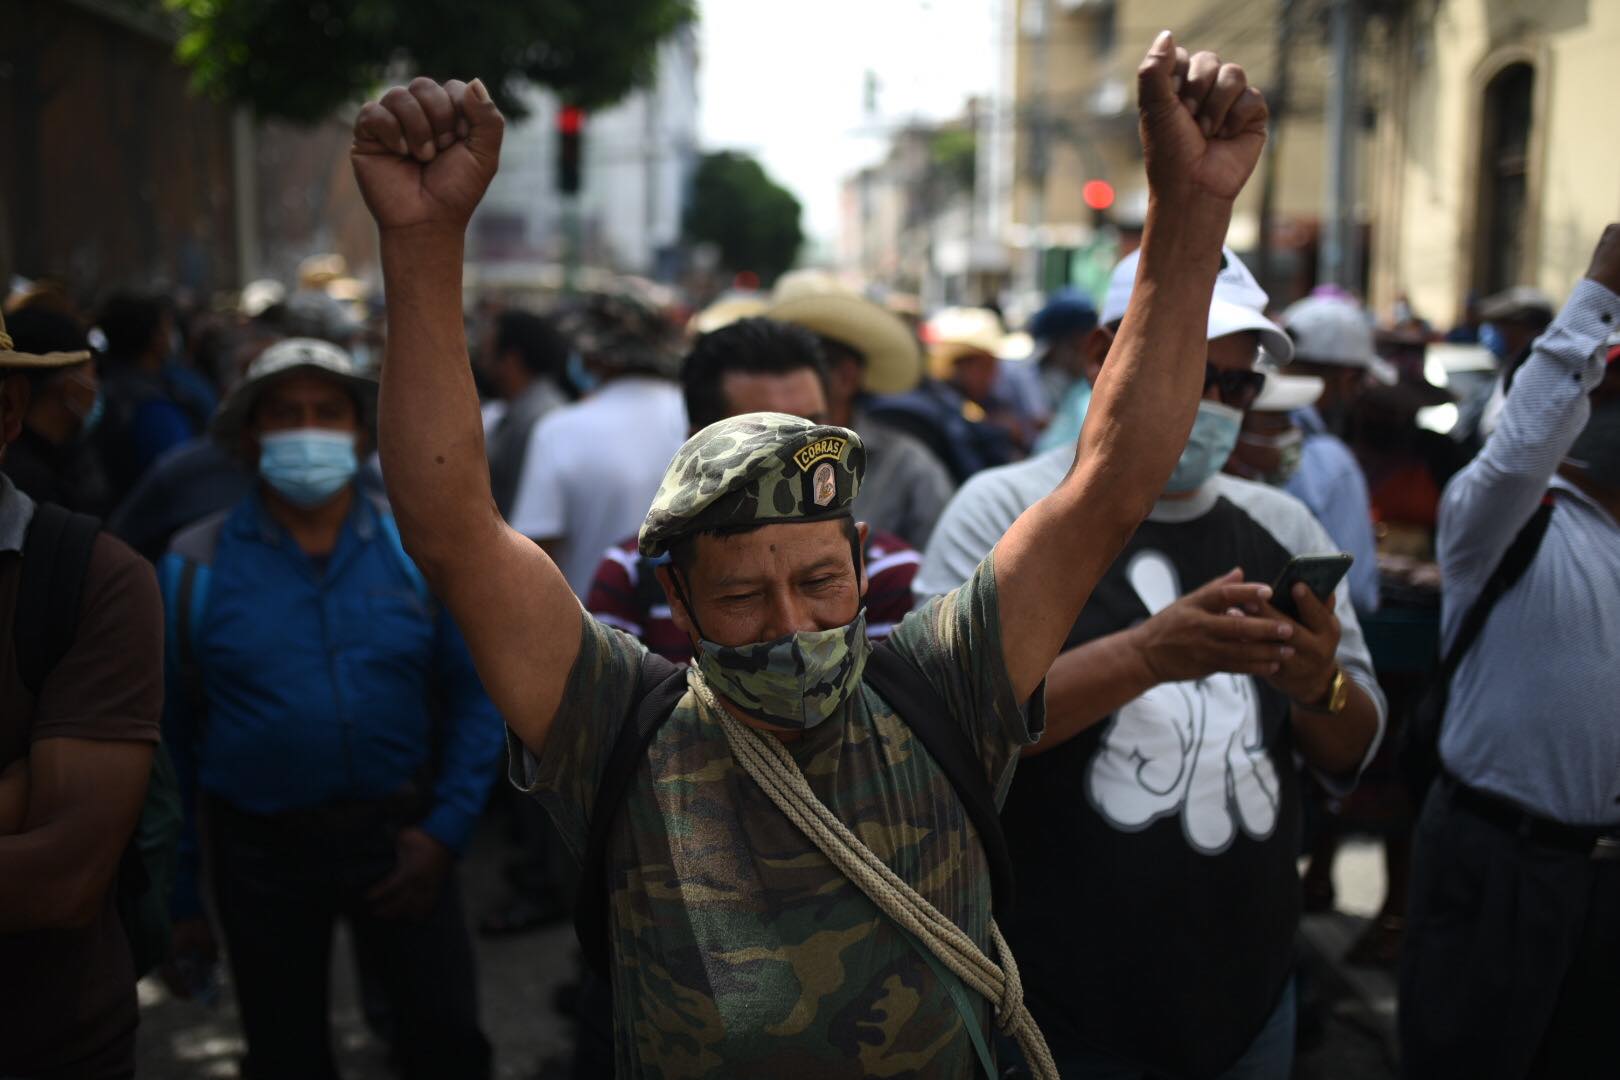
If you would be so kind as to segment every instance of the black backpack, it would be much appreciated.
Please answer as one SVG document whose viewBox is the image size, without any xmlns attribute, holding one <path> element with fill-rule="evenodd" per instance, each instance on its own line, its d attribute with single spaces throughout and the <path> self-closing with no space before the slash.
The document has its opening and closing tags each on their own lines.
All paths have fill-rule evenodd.
<svg viewBox="0 0 1620 1080">
<path fill-rule="evenodd" d="M 1421 806 L 1430 786 L 1441 772 L 1439 745 L 1452 680 L 1465 655 L 1477 640 L 1498 601 L 1520 581 L 1535 558 L 1548 527 L 1553 509 L 1553 496 L 1549 493 L 1513 540 L 1464 619 L 1452 647 L 1445 654 L 1428 689 L 1418 703 L 1404 729 L 1396 749 L 1397 766 L 1415 806 Z"/>
<path fill-rule="evenodd" d="M 85 575 L 101 524 L 95 519 L 46 502 L 37 505 L 24 542 L 21 574 L 13 617 L 13 637 L 19 674 L 30 693 L 37 697 L 52 669 L 69 651 L 75 640 Z M 163 960 L 170 943 L 169 891 L 174 876 L 183 817 L 176 776 L 166 750 L 160 743 L 154 756 L 141 816 L 121 859 L 116 881 L 116 901 L 139 978 Z"/>
<path fill-rule="evenodd" d="M 872 649 L 862 678 L 894 708 L 949 779 L 979 835 L 990 868 L 994 910 L 998 919 L 1005 919 L 1013 904 L 1013 869 L 996 804 L 981 760 L 967 735 L 952 721 L 946 704 L 923 673 L 886 643 Z M 575 914 L 576 934 L 587 962 L 604 977 L 610 976 L 608 846 L 613 825 L 634 774 L 641 767 L 654 737 L 686 690 L 686 669 L 649 652 L 642 662 L 635 712 L 614 743 L 592 809 Z"/>
</svg>

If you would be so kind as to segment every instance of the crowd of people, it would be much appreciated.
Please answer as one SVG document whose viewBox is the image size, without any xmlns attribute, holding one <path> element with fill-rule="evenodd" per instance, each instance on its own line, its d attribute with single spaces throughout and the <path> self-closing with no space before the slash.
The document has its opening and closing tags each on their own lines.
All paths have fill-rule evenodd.
<svg viewBox="0 0 1620 1080">
<path fill-rule="evenodd" d="M 1606 706 L 1620 691 L 1620 227 L 1610 227 L 1563 305 L 1527 287 L 1483 299 L 1445 336 L 1407 312 L 1383 324 L 1350 294 L 1327 286 L 1280 310 L 1223 238 L 1266 137 L 1267 106 L 1239 68 L 1163 35 L 1138 73 L 1150 205 L 1100 297 L 1059 291 L 1012 336 L 996 306 L 946 308 L 919 320 L 820 271 L 792 271 L 769 292 L 679 313 L 625 292 L 462 308 L 462 232 L 498 164 L 503 120 L 480 83 L 416 81 L 366 105 L 355 122 L 354 173 L 379 228 L 385 305 L 357 306 L 328 258 L 309 262 L 296 290 L 248 289 L 235 309 L 201 313 L 134 291 L 83 308 L 65 286 L 14 289 L 0 324 L 0 967 L 0 1078 L 132 1076 L 140 975 L 207 1001 L 229 976 L 255 1080 L 334 1077 L 329 994 L 334 925 L 349 925 L 367 1020 L 407 1078 L 492 1076 L 472 935 L 518 935 L 574 915 L 584 962 L 571 1000 L 575 1076 L 1289 1077 L 1301 1026 L 1297 942 L 1301 913 L 1330 909 L 1340 837 L 1370 830 L 1385 844 L 1386 898 L 1346 960 L 1399 974 L 1401 1074 L 1411 1077 L 1610 1077 L 1620 981 L 1620 728 Z M 509 838 L 508 896 L 467 914 L 457 864 L 487 813 Z M 1298 559 L 1349 554 L 1342 580 L 1294 579 Z"/>
</svg>

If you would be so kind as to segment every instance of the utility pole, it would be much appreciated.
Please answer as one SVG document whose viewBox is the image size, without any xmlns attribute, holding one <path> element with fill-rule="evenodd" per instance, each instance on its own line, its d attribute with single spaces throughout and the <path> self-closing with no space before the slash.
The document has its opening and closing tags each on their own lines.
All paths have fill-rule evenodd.
<svg viewBox="0 0 1620 1080">
<path fill-rule="evenodd" d="M 1275 295 L 1274 227 L 1278 164 L 1280 155 L 1283 121 L 1289 106 L 1294 0 L 1279 0 L 1276 32 L 1276 70 L 1272 86 L 1268 90 L 1271 112 L 1269 137 L 1262 166 L 1262 181 L 1259 215 L 1259 246 L 1257 270 L 1262 287 Z"/>
<path fill-rule="evenodd" d="M 1027 4 L 1023 32 L 1032 39 L 1029 92 L 1028 127 L 1029 147 L 1026 163 L 1031 186 L 1030 213 L 1030 243 L 1033 266 L 1032 285 L 1037 292 L 1044 292 L 1045 278 L 1044 250 L 1041 239 L 1045 222 L 1045 199 L 1049 160 L 1047 104 L 1047 66 L 1051 25 L 1049 0 L 1023 0 Z"/>
<path fill-rule="evenodd" d="M 1328 196 L 1318 270 L 1319 281 L 1355 291 L 1360 282 L 1357 225 L 1355 214 L 1357 164 L 1355 150 L 1360 127 L 1357 76 L 1362 19 L 1359 0 L 1332 0 L 1330 23 L 1334 60 L 1334 73 L 1328 100 Z"/>
</svg>

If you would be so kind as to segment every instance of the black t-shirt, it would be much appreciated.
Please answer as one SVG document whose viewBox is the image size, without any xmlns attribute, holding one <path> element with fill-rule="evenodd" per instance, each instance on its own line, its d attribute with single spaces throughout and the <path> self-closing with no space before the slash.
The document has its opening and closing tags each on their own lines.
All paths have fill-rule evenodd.
<svg viewBox="0 0 1620 1080">
<path fill-rule="evenodd" d="M 1286 698 L 1259 678 L 1219 674 L 1196 682 L 1159 685 L 1068 743 L 1020 763 L 1002 814 L 1018 877 L 1018 904 L 1008 936 L 1021 967 L 1027 1001 L 1054 1051 L 1088 1047 L 1176 1078 L 1218 1074 L 1244 1052 L 1274 1009 L 1292 967 L 1299 898 L 1297 871 L 1299 797 Z M 1068 639 L 1069 648 L 1126 629 L 1236 566 L 1249 581 L 1273 582 L 1293 553 L 1253 515 L 1309 514 L 1279 501 L 1273 492 L 1247 498 L 1254 486 L 1223 484 L 1212 506 L 1192 521 L 1143 523 L 1096 589 Z"/>
</svg>

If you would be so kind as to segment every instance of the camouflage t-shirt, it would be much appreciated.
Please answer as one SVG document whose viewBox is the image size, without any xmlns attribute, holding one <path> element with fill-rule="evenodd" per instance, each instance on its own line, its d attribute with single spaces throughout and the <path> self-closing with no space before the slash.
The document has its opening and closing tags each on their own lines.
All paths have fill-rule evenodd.
<svg viewBox="0 0 1620 1080">
<path fill-rule="evenodd" d="M 891 922 L 790 823 L 734 760 L 720 727 L 688 691 L 656 736 L 616 821 L 609 848 L 616 1053 L 620 1075 L 647 1077 L 968 1077 L 979 1070 L 973 1046 L 944 986 Z M 947 778 L 883 700 L 864 684 L 839 713 L 788 746 L 815 792 L 887 864 L 989 951 L 990 878 L 976 832 Z M 907 616 L 889 642 L 926 673 L 979 749 L 998 802 L 1005 794 L 1020 747 L 1038 738 L 1043 720 L 1039 699 L 1022 709 L 1010 685 L 1002 653 L 992 559 L 988 557 L 968 583 Z M 580 653 L 541 757 L 537 760 L 511 737 L 513 782 L 540 798 L 577 854 L 583 850 L 595 793 L 615 739 L 632 712 L 643 648 L 635 639 L 586 617 Z M 988 1005 L 968 992 L 987 1031 Z"/>
</svg>

